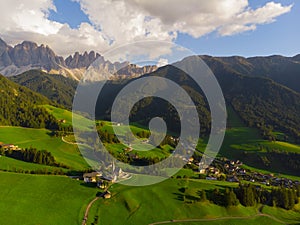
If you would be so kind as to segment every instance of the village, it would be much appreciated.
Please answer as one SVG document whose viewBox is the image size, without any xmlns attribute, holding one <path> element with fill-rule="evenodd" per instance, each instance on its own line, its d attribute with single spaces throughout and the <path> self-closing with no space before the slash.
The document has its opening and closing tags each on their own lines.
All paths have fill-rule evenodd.
<svg viewBox="0 0 300 225">
<path fill-rule="evenodd" d="M 204 169 L 199 169 L 199 177 L 208 180 L 225 180 L 229 182 L 239 182 L 243 180 L 254 183 L 258 183 L 262 185 L 271 186 L 277 187 L 280 186 L 287 188 L 291 188 L 296 185 L 299 185 L 300 183 L 299 181 L 294 181 L 290 179 L 282 177 L 278 177 L 271 173 L 269 174 L 265 174 L 247 169 L 243 168 L 243 163 L 239 160 L 231 160 L 224 158 L 216 158 L 212 164 Z M 192 162 L 199 167 L 199 162 Z M 204 165 L 200 165 L 201 168 Z M 190 160 L 189 164 L 192 161 Z"/>
<path fill-rule="evenodd" d="M 205 166 L 203 165 L 192 157 L 187 160 L 187 163 L 185 167 L 193 170 L 198 179 L 202 179 L 218 181 L 223 181 L 240 183 L 242 181 L 250 182 L 256 184 L 257 189 L 261 189 L 261 185 L 277 187 L 293 188 L 295 186 L 299 185 L 300 183 L 299 181 L 294 181 L 290 179 L 282 177 L 278 177 L 273 174 L 265 174 L 253 171 L 248 170 L 243 168 L 243 163 L 239 160 L 230 160 L 225 158 L 221 158 L 215 159 L 213 163 L 209 166 Z M 87 173 L 83 174 L 83 179 L 85 183 L 94 183 L 98 188 L 106 190 L 105 191 L 102 197 L 106 198 L 110 198 L 112 196 L 108 190 L 109 185 L 116 182 L 121 179 L 131 179 L 131 174 L 124 172 L 121 168 L 117 169 L 114 168 L 109 176 L 105 175 L 101 172 L 95 172 Z M 186 176 L 176 176 L 177 179 L 186 178 L 190 178 Z"/>
<path fill-rule="evenodd" d="M 276 176 L 273 173 L 265 174 L 247 169 L 243 168 L 243 163 L 239 160 L 230 160 L 223 157 L 214 159 L 214 160 L 209 166 L 204 163 L 197 160 L 193 157 L 188 158 L 190 159 L 186 159 L 186 168 L 193 170 L 195 174 L 199 179 L 228 181 L 229 182 L 238 182 L 245 181 L 268 186 L 291 188 L 296 185 L 300 185 L 300 181 L 294 181 L 290 179 L 282 177 Z M 94 183 L 98 187 L 102 189 L 107 190 L 107 189 L 111 183 L 115 183 L 119 180 L 129 179 L 131 178 L 131 174 L 124 172 L 121 168 L 117 168 L 114 163 L 113 163 L 106 168 L 106 172 L 102 171 L 98 172 L 85 173 L 80 177 L 75 177 L 78 179 L 83 179 L 85 183 Z M 22 149 L 16 145 L 0 142 L 0 149 L 3 151 L 18 151 Z M 130 153 L 133 149 L 129 147 L 123 150 Z M 106 198 L 109 198 L 109 194 L 105 195 Z"/>
</svg>

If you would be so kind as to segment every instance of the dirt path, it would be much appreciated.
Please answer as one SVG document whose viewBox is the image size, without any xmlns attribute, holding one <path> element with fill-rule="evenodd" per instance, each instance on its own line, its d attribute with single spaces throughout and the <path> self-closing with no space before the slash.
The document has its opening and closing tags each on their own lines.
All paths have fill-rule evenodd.
<svg viewBox="0 0 300 225">
<path fill-rule="evenodd" d="M 187 222 L 207 222 L 212 221 L 227 220 L 231 219 L 232 220 L 244 220 L 253 218 L 262 216 L 263 217 L 267 217 L 276 221 L 283 224 L 287 224 L 286 222 L 282 221 L 275 217 L 268 214 L 264 214 L 260 213 L 253 216 L 241 217 L 222 217 L 218 218 L 204 219 L 189 219 L 177 220 L 173 220 L 157 222 L 149 224 L 150 225 L 166 224 L 170 223 Z"/>
<path fill-rule="evenodd" d="M 61 138 L 63 142 L 67 143 L 68 144 L 74 145 L 78 145 L 78 143 L 70 142 L 65 140 L 63 136 Z"/>
<path fill-rule="evenodd" d="M 86 225 L 86 224 L 88 217 L 89 211 L 94 202 L 98 200 L 100 198 L 98 197 L 97 197 L 93 199 L 88 205 L 85 212 L 84 218 L 82 222 L 82 225 Z"/>
<path fill-rule="evenodd" d="M 75 142 L 74 144 L 74 142 L 70 142 L 64 139 L 63 135 L 62 138 L 61 138 L 63 142 L 71 145 L 78 145 L 90 147 L 91 146 L 86 145 L 88 144 L 83 143 L 79 143 Z"/>
</svg>

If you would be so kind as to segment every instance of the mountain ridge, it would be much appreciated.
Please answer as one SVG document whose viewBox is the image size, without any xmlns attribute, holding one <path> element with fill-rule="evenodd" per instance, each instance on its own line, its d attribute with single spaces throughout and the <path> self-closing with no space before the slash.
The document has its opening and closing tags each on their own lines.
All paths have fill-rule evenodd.
<svg viewBox="0 0 300 225">
<path fill-rule="evenodd" d="M 39 46 L 35 43 L 30 41 L 24 41 L 20 44 L 18 44 L 13 47 L 8 45 L 0 38 L 0 73 L 6 76 L 11 76 L 18 75 L 30 70 L 40 70 L 52 74 L 60 74 L 66 77 L 69 77 L 76 80 L 80 80 L 83 76 L 91 64 L 96 61 L 102 73 L 103 72 L 110 75 L 124 77 L 134 77 L 142 75 L 145 71 L 150 73 L 158 68 L 155 66 L 136 67 L 136 65 L 132 66 L 129 62 L 115 62 L 113 63 L 108 60 L 105 60 L 103 56 L 93 51 L 89 52 L 85 52 L 81 54 L 77 52 L 65 58 L 59 56 L 48 46 L 43 44 Z M 100 75 L 94 73 L 95 77 L 87 77 L 92 80 L 101 80 L 105 78 L 101 77 L 97 77 Z"/>
<path fill-rule="evenodd" d="M 300 54 L 293 57 L 286 57 L 279 55 L 274 55 L 265 57 L 261 56 L 251 57 L 247 58 L 239 56 L 223 57 L 214 57 L 206 55 L 202 55 L 201 57 L 204 62 L 208 65 L 213 72 L 218 74 L 230 72 L 230 73 L 234 73 L 252 77 L 262 77 L 269 78 L 280 84 L 284 85 L 297 92 L 300 93 Z"/>
<path fill-rule="evenodd" d="M 20 44 L 18 44 L 13 47 L 8 45 L 0 38 L 0 73 L 9 76 L 18 75 L 33 69 L 43 71 L 52 74 L 59 74 L 79 81 L 86 73 L 90 65 L 95 62 L 93 68 L 96 72 L 90 73 L 84 78 L 92 81 L 96 81 L 106 79 L 131 78 L 140 76 L 144 74 L 154 72 L 158 68 L 155 66 L 149 66 L 139 67 L 129 62 L 116 62 L 112 63 L 99 54 L 93 51 L 81 53 L 77 52 L 65 58 L 59 56 L 48 46 L 42 45 L 38 46 L 35 42 L 24 41 Z M 214 72 L 222 70 L 232 72 L 243 75 L 255 77 L 267 77 L 300 93 L 300 74 L 300 54 L 291 57 L 287 57 L 279 55 L 247 57 L 239 56 L 219 57 L 215 57 L 207 55 L 199 55 L 210 68 Z"/>
</svg>

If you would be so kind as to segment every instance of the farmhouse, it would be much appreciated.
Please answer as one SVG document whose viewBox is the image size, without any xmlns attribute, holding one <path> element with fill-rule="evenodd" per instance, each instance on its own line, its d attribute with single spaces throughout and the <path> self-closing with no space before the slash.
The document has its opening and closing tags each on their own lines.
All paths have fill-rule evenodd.
<svg viewBox="0 0 300 225">
<path fill-rule="evenodd" d="M 123 149 L 125 152 L 130 152 L 134 149 L 131 147 L 127 147 Z"/>
<path fill-rule="evenodd" d="M 194 162 L 194 158 L 192 157 L 191 156 L 188 160 L 188 164 L 190 165 Z"/>
<path fill-rule="evenodd" d="M 103 194 L 103 198 L 107 199 L 111 198 L 111 193 L 108 191 L 107 191 Z"/>
<path fill-rule="evenodd" d="M 15 145 L 11 144 L 6 144 L 0 143 L 0 147 L 4 149 L 5 150 L 14 150 L 12 151 L 16 150 L 19 150 L 19 147 Z"/>
<path fill-rule="evenodd" d="M 97 178 L 99 178 L 103 175 L 101 173 L 97 172 L 93 172 L 91 173 L 85 173 L 83 176 L 84 182 L 87 183 L 97 183 Z"/>
<path fill-rule="evenodd" d="M 199 172 L 201 174 L 206 174 L 206 169 L 200 169 Z"/>
</svg>

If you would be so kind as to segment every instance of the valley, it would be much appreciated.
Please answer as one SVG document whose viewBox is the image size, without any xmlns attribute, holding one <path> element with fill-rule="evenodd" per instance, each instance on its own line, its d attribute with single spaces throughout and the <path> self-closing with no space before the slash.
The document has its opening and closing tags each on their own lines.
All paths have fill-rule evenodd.
<svg viewBox="0 0 300 225">
<path fill-rule="evenodd" d="M 253 224 L 261 223 L 284 224 L 295 224 L 300 219 L 297 210 L 300 205 L 295 205 L 295 210 L 287 210 L 266 206 L 260 211 L 261 206 L 258 202 L 254 207 L 246 207 L 242 205 L 225 207 L 214 204 L 209 199 L 203 200 L 200 193 L 202 189 L 208 193 L 216 189 L 223 191 L 227 188 L 237 188 L 239 183 L 226 181 L 199 179 L 199 172 L 187 167 L 171 178 L 161 183 L 144 187 L 130 187 L 117 184 L 113 184 L 108 188 L 112 194 L 111 199 L 99 199 L 92 204 L 86 224 L 121 224 L 124 220 L 128 224 L 160 224 L 160 221 L 168 221 L 173 224 L 214 224 L 225 224 L 229 222 Z M 18 208 L 22 213 L 18 219 L 22 219 L 22 215 L 27 214 L 25 208 L 30 208 L 30 204 L 38 201 L 43 204 L 41 198 L 51 194 L 51 200 L 56 202 L 51 206 L 61 213 L 51 216 L 51 223 L 47 222 L 46 212 L 41 207 L 38 217 L 33 218 L 35 222 L 43 219 L 43 224 L 50 224 L 54 221 L 61 221 L 65 224 L 81 223 L 86 206 L 98 193 L 103 191 L 92 184 L 87 184 L 82 181 L 73 180 L 65 176 L 54 175 L 40 175 L 24 174 L 26 170 L 35 172 L 42 171 L 49 173 L 57 168 L 26 162 L 3 156 L 0 159 L 1 165 L 0 169 L 8 172 L 0 172 L 0 178 L 4 181 L 0 184 L 6 186 L 10 182 L 14 182 L 14 190 L 4 197 L 2 202 L 13 202 L 13 198 L 18 198 L 18 188 L 22 188 L 21 194 L 29 185 L 37 183 L 35 192 L 27 195 L 22 195 L 23 202 L 18 204 Z M 13 143 L 23 148 L 32 146 L 38 149 L 45 149 L 53 154 L 56 160 L 70 166 L 70 169 L 61 169 L 66 175 L 72 171 L 84 171 L 88 169 L 88 165 L 81 156 L 79 151 L 74 143 L 75 139 L 70 134 L 65 136 L 66 143 L 59 137 L 51 136 L 51 131 L 44 129 L 37 129 L 17 127 L 0 127 L 0 133 L 1 141 L 5 143 Z M 225 156 L 231 159 L 239 159 L 244 162 L 243 167 L 264 174 L 274 173 L 279 176 L 298 181 L 299 177 L 281 173 L 276 167 L 274 171 L 260 170 L 260 164 L 250 164 L 246 158 L 237 158 L 243 156 L 242 152 L 247 151 L 251 152 L 255 151 L 264 152 L 261 147 L 268 148 L 284 149 L 288 145 L 288 151 L 299 152 L 299 146 L 283 142 L 272 142 L 261 139 L 258 130 L 246 127 L 233 111 L 229 108 L 229 117 L 228 123 L 230 127 L 226 133 L 225 141 L 220 152 L 220 158 Z M 71 124 L 71 113 L 66 110 L 47 105 L 40 107 L 45 107 L 55 118 L 64 119 L 66 127 Z M 119 154 L 123 152 L 124 146 L 112 143 L 106 145 L 110 151 Z M 99 120 L 96 124 L 102 123 L 101 129 L 113 133 L 111 123 Z M 149 155 L 139 151 L 140 157 L 159 157 L 163 149 L 159 149 Z M 8 224 L 18 224 L 20 220 L 7 217 Z M 132 126 L 133 133 L 137 133 L 143 131 L 148 132 L 142 128 Z M 255 184 L 270 190 L 271 188 L 256 181 Z M 204 143 L 200 141 L 199 150 L 203 149 Z M 118 221 L 112 219 L 117 212 L 118 216 Z M 15 183 L 13 179 L 17 179 L 21 182 Z M 89 125 L 89 119 L 83 125 Z M 146 214 L 150 209 L 152 214 Z M 29 197 L 32 201 L 25 201 Z M 69 202 L 70 197 L 74 203 Z M 66 206 L 73 204 L 71 208 Z M 55 200 L 61 198 L 59 202 Z M 7 212 L 2 209 L 2 213 Z"/>
<path fill-rule="evenodd" d="M 291 70 L 287 81 L 281 81 L 276 73 L 274 77 L 254 76 L 242 72 L 247 70 L 250 63 L 254 75 L 264 67 L 253 58 L 217 58 L 201 56 L 211 67 L 224 93 L 227 109 L 227 127 L 224 141 L 216 158 L 207 169 L 201 169 L 200 162 L 205 150 L 211 126 L 210 109 L 204 94 L 186 74 L 170 65 L 157 68 L 131 66 L 117 73 L 121 77 L 108 81 L 102 93 L 102 101 L 98 100 L 95 108 L 96 120 L 92 121 L 84 110 L 72 113 L 72 104 L 79 78 L 64 74 L 60 75 L 51 73 L 56 69 L 51 63 L 37 62 L 39 66 L 18 75 L 7 78 L 0 75 L 1 96 L 0 131 L 0 167 L 1 191 L 0 215 L 5 224 L 13 225 L 24 224 L 56 224 L 71 225 L 84 223 L 88 225 L 105 224 L 253 224 L 298 224 L 300 220 L 300 183 L 299 107 L 300 95 L 297 88 L 290 81 L 296 78 L 295 71 Z M 172 80 L 178 84 L 189 94 L 196 105 L 201 126 L 197 148 L 192 157 L 185 159 L 186 165 L 174 175 L 171 167 L 158 176 L 138 175 L 131 171 L 121 171 L 116 178 L 107 176 L 103 171 L 94 172 L 91 165 L 97 164 L 96 159 L 84 159 L 82 151 L 97 154 L 95 142 L 86 143 L 78 137 L 74 137 L 72 122 L 75 118 L 77 122 L 76 127 L 82 135 L 91 133 L 94 126 L 102 142 L 109 153 L 117 159 L 134 166 L 144 166 L 153 165 L 172 155 L 178 142 L 180 124 L 178 118 L 178 114 L 167 102 L 153 98 L 143 99 L 134 106 L 130 116 L 130 131 L 144 143 L 148 143 L 150 134 L 148 124 L 151 118 L 159 116 L 167 122 L 168 130 L 166 137 L 158 146 L 149 151 L 141 151 L 141 144 L 137 143 L 127 146 L 116 137 L 112 125 L 118 125 L 122 138 L 129 138 L 123 125 L 110 122 L 111 104 L 121 89 L 140 77 L 160 76 Z M 85 59 L 89 56 L 95 60 L 96 53 L 82 55 L 78 54 L 59 62 L 70 69 L 87 68 L 91 62 Z M 262 60 L 265 66 L 275 67 L 279 64 L 290 65 L 297 71 L 298 57 L 284 57 L 277 61 L 277 57 L 267 57 Z M 162 182 L 149 186 L 131 187 L 114 182 L 121 177 L 143 184 L 149 179 L 153 180 L 170 177 Z M 43 52 L 44 46 L 37 47 L 31 43 L 22 43 L 17 49 L 33 48 Z M 96 55 L 101 60 L 114 71 L 117 67 Z M 88 83 L 84 90 L 88 91 L 94 83 Z M 17 149 L 9 149 L 6 145 L 17 146 Z M 191 63 L 189 56 L 183 62 Z M 63 60 L 55 56 L 52 60 Z M 86 221 L 83 215 L 88 211 Z M 115 168 L 113 163 L 107 168 Z M 53 55 L 49 48 L 47 54 Z M 43 66 L 49 70 L 40 70 Z M 188 145 L 185 150 L 190 150 Z"/>
<path fill-rule="evenodd" d="M 296 21 L 300 21 L 300 1 L 290 0 L 200 0 L 173 1 L 107 0 L 103 1 L 85 0 L 9 0 L 0 2 L 0 225 L 292 225 L 300 225 L 300 29 Z"/>
</svg>

